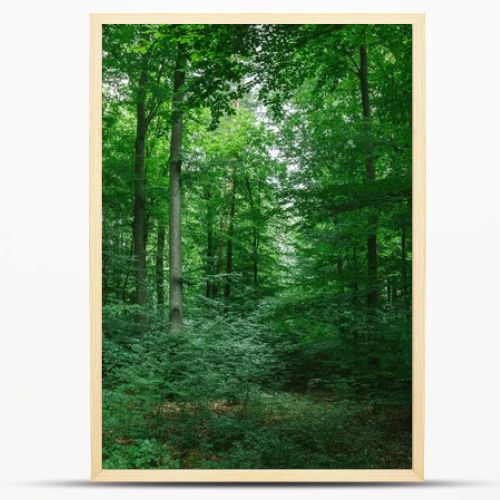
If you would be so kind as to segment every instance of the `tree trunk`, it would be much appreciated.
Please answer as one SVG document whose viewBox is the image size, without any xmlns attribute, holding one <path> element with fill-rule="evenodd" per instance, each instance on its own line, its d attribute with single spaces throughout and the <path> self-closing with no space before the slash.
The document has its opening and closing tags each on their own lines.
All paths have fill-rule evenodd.
<svg viewBox="0 0 500 500">
<path fill-rule="evenodd" d="M 143 58 L 138 86 L 136 105 L 137 121 L 135 147 L 135 162 L 134 167 L 135 171 L 134 186 L 134 210 L 133 231 L 134 253 L 135 283 L 135 303 L 141 306 L 145 305 L 147 300 L 146 291 L 146 264 L 145 241 L 145 212 L 144 189 L 145 178 L 144 171 L 145 143 L 147 128 L 147 123 L 145 105 L 145 87 L 147 83 L 147 72 L 148 58 L 146 54 Z"/>
<path fill-rule="evenodd" d="M 259 236 L 258 231 L 255 227 L 253 230 L 252 254 L 253 266 L 253 284 L 256 292 L 258 288 L 258 258 Z"/>
<path fill-rule="evenodd" d="M 250 178 L 246 177 L 246 187 L 248 194 L 248 198 L 250 206 L 250 210 L 252 215 L 252 223 L 253 227 L 252 232 L 252 263 L 253 285 L 256 292 L 258 288 L 258 251 L 260 239 L 259 229 L 260 217 L 260 202 L 259 181 L 257 181 L 257 196 L 256 207 L 255 205 Z"/>
<path fill-rule="evenodd" d="M 337 256 L 336 269 L 337 267 L 337 278 L 338 290 L 340 294 L 343 294 L 345 290 L 344 287 L 344 266 L 342 256 Z"/>
<path fill-rule="evenodd" d="M 132 268 L 135 262 L 134 255 L 134 242 L 133 237 L 130 241 L 130 249 L 127 255 L 125 276 L 123 281 L 123 285 L 121 287 L 121 297 L 123 302 L 127 302 L 130 301 L 128 290 L 128 285 L 131 268 Z"/>
<path fill-rule="evenodd" d="M 406 230 L 404 222 L 402 226 L 401 239 L 401 251 L 402 267 L 401 271 L 402 275 L 402 301 L 403 315 L 403 319 L 406 319 L 407 311 L 407 275 L 406 252 Z"/>
<path fill-rule="evenodd" d="M 156 279 L 157 301 L 158 312 L 161 313 L 163 312 L 164 300 L 164 262 L 165 240 L 165 227 L 164 223 L 163 218 L 160 217 L 158 221 L 157 246 L 156 265 Z"/>
<path fill-rule="evenodd" d="M 352 248 L 353 252 L 353 278 L 354 276 L 353 288 L 354 314 L 356 318 L 358 314 L 359 300 L 359 296 L 358 273 L 358 267 L 357 250 L 356 243 L 354 243 Z M 357 349 L 359 338 L 358 325 L 354 323 L 353 330 L 353 337 L 354 345 L 355 349 Z"/>
<path fill-rule="evenodd" d="M 374 182 L 376 177 L 375 166 L 373 151 L 373 145 L 371 137 L 371 112 L 369 92 L 368 71 L 368 60 L 366 46 L 362 44 L 359 48 L 360 58 L 360 62 L 359 75 L 363 118 L 365 135 L 364 139 L 365 155 L 365 174 L 368 182 Z M 367 304 L 374 307 L 378 301 L 377 287 L 378 275 L 377 237 L 376 235 L 377 217 L 375 213 L 370 213 L 368 219 L 369 233 L 367 239 L 367 255 L 368 285 Z"/>
<path fill-rule="evenodd" d="M 181 172 L 183 129 L 183 111 L 182 107 L 183 95 L 183 86 L 185 79 L 185 70 L 186 58 L 183 47 L 179 44 L 177 48 L 177 54 L 174 78 L 174 88 L 172 104 L 172 123 L 170 147 L 169 172 L 169 298 L 169 317 L 171 333 L 179 333 L 182 328 L 182 256 L 181 233 Z"/>
<path fill-rule="evenodd" d="M 207 227 L 207 247 L 206 260 L 207 258 L 206 267 L 206 271 L 207 275 L 206 282 L 206 298 L 214 298 L 213 267 L 214 253 L 213 246 L 214 248 L 213 225 L 211 220 Z"/>
<path fill-rule="evenodd" d="M 213 221 L 212 194 L 210 189 L 206 189 L 206 193 L 207 207 L 206 211 L 207 235 L 206 262 L 206 298 L 214 298 L 215 294 L 215 285 L 213 281 L 214 269 L 214 244 Z"/>
<path fill-rule="evenodd" d="M 217 254 L 215 268 L 215 274 L 216 276 L 213 288 L 213 298 L 218 297 L 221 285 L 221 278 L 220 276 L 222 271 L 224 251 L 224 239 L 223 235 L 225 231 L 224 224 L 223 220 L 221 222 L 220 233 L 219 238 L 217 244 Z"/>
<path fill-rule="evenodd" d="M 359 299 L 358 290 L 359 292 L 358 277 L 358 270 L 357 251 L 356 244 L 354 244 L 353 249 L 353 256 L 354 278 L 353 289 L 354 301 L 357 306 Z"/>
<path fill-rule="evenodd" d="M 233 248 L 234 226 L 234 218 L 236 202 L 235 191 L 235 186 L 236 164 L 233 167 L 229 186 L 230 190 L 230 201 L 229 218 L 227 240 L 226 267 L 226 275 L 224 291 L 224 298 L 226 302 L 230 301 L 233 266 Z"/>
<path fill-rule="evenodd" d="M 220 276 L 222 271 L 224 255 L 225 235 L 227 235 L 227 214 L 225 208 L 220 215 L 219 234 L 217 244 L 217 253 L 215 265 L 215 273 L 216 277 L 214 281 L 214 290 L 213 297 L 217 297 L 219 294 L 219 290 L 221 287 L 222 282 Z M 227 191 L 226 184 L 226 177 L 222 184 L 222 199 L 225 200 Z"/>
</svg>

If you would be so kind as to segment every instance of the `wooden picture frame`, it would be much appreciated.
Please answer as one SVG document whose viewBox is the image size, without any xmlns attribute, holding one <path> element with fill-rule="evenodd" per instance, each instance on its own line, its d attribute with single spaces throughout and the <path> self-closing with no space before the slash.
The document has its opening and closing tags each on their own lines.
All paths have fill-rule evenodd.
<svg viewBox="0 0 500 500">
<path fill-rule="evenodd" d="M 425 307 L 425 79 L 424 14 L 210 14 L 90 14 L 90 310 L 91 426 L 91 477 L 92 481 L 209 482 L 408 482 L 422 481 L 424 477 L 424 329 Z M 314 24 L 411 24 L 413 36 L 413 136 L 412 155 L 413 196 L 412 200 L 413 260 L 412 375 L 412 469 L 298 470 L 204 470 L 199 469 L 169 470 L 110 470 L 102 468 L 102 310 L 102 267 L 101 249 L 102 222 L 101 135 L 102 131 L 101 114 L 102 24 L 198 23 L 219 24 L 280 23 L 285 24 L 309 23 Z"/>
</svg>

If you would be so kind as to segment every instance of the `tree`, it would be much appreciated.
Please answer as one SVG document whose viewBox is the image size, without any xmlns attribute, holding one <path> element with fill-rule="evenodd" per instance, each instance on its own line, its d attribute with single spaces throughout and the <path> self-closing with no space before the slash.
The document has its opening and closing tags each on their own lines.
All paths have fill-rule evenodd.
<svg viewBox="0 0 500 500">
<path fill-rule="evenodd" d="M 169 217 L 169 313 L 171 333 L 180 333 L 182 326 L 183 296 L 181 221 L 181 176 L 182 148 L 184 129 L 183 119 L 185 111 L 205 105 L 211 109 L 214 125 L 224 111 L 230 111 L 229 102 L 243 91 L 241 80 L 240 58 L 245 55 L 245 35 L 247 30 L 244 26 L 186 25 L 171 33 L 166 32 L 167 38 L 176 43 L 176 56 L 172 105 L 172 122 L 169 163 L 170 202 Z"/>
<path fill-rule="evenodd" d="M 373 151 L 371 132 L 371 115 L 370 96 L 368 76 L 368 58 L 366 44 L 359 45 L 359 56 L 360 60 L 359 69 L 360 90 L 365 133 L 364 141 L 365 147 L 365 158 L 366 178 L 368 182 L 373 182 L 376 178 L 375 161 Z M 378 289 L 377 282 L 377 241 L 376 228 L 377 220 L 375 214 L 370 213 L 368 222 L 369 230 L 367 241 L 368 289 L 367 301 L 369 306 L 375 306 L 377 302 Z"/>
<path fill-rule="evenodd" d="M 172 111 L 172 121 L 170 147 L 169 172 L 169 205 L 170 209 L 169 222 L 169 264 L 170 270 L 169 285 L 169 308 L 170 328 L 171 334 L 180 332 L 182 325 L 182 269 L 181 214 L 181 173 L 183 130 L 183 116 L 182 103 L 184 96 L 184 90 L 186 59 L 185 47 L 180 42 L 177 47 L 177 53 L 175 69 Z"/>
<path fill-rule="evenodd" d="M 145 191 L 145 153 L 147 136 L 150 124 L 157 114 L 166 97 L 162 89 L 165 79 L 160 48 L 154 36 L 155 30 L 148 27 L 132 25 L 122 29 L 110 24 L 104 31 L 104 73 L 109 85 L 110 92 L 134 105 L 136 122 L 134 148 L 134 204 L 132 228 L 132 242 L 135 283 L 135 303 L 142 307 L 147 304 L 146 259 L 147 231 Z M 124 86 L 124 82 L 128 82 L 128 87 Z"/>
</svg>

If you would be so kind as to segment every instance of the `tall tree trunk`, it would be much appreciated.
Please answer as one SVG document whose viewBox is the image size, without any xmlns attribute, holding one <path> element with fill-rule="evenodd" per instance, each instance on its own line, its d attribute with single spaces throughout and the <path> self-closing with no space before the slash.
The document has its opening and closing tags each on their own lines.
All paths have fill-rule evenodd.
<svg viewBox="0 0 500 500">
<path fill-rule="evenodd" d="M 217 253 L 215 267 L 215 280 L 213 288 L 213 298 L 218 297 L 221 285 L 221 278 L 220 276 L 222 271 L 224 252 L 224 240 L 225 224 L 221 220 L 220 232 L 219 237 L 217 243 Z"/>
<path fill-rule="evenodd" d="M 206 282 L 206 298 L 214 298 L 214 288 L 213 277 L 214 271 L 213 266 L 214 262 L 214 244 L 213 227 L 213 223 L 210 219 L 207 229 L 207 236 L 206 271 L 207 275 Z"/>
<path fill-rule="evenodd" d="M 353 291 L 354 313 L 356 318 L 358 314 L 359 300 L 358 270 L 357 247 L 355 241 L 352 248 L 353 252 L 353 275 L 354 279 L 353 286 Z M 358 347 L 359 335 L 357 323 L 354 323 L 352 331 L 353 335 L 354 347 L 356 350 Z"/>
<path fill-rule="evenodd" d="M 257 194 L 256 207 L 255 205 L 250 178 L 246 177 L 246 187 L 248 194 L 248 198 L 250 206 L 250 210 L 252 215 L 252 222 L 253 226 L 252 233 L 252 265 L 253 283 L 255 291 L 257 291 L 258 285 L 258 251 L 260 239 L 259 229 L 258 225 L 260 222 L 260 202 L 259 181 L 257 181 Z"/>
<path fill-rule="evenodd" d="M 362 113 L 364 122 L 365 162 L 365 174 L 368 182 L 374 182 L 376 177 L 374 156 L 373 151 L 373 145 L 371 137 L 371 113 L 368 76 L 368 59 L 366 47 L 364 44 L 359 47 L 360 61 L 359 75 L 362 107 Z M 377 288 L 378 272 L 377 237 L 376 233 L 377 217 L 375 213 L 370 213 L 368 219 L 369 233 L 367 239 L 367 255 L 368 285 L 367 304 L 372 307 L 378 303 Z"/>
<path fill-rule="evenodd" d="M 236 163 L 235 163 L 232 170 L 229 188 L 230 188 L 230 199 L 229 218 L 227 238 L 226 268 L 226 276 L 224 290 L 224 298 L 226 302 L 230 301 L 233 266 L 233 248 L 234 226 L 234 219 L 236 203 L 235 190 Z"/>
<path fill-rule="evenodd" d="M 157 302 L 158 311 L 160 314 L 163 312 L 164 300 L 164 262 L 165 240 L 165 225 L 162 217 L 160 217 L 158 221 L 157 243 L 156 266 L 156 280 Z"/>
<path fill-rule="evenodd" d="M 344 283 L 344 263 L 343 259 L 341 255 L 338 255 L 336 261 L 337 278 L 338 290 L 341 295 L 345 292 Z"/>
<path fill-rule="evenodd" d="M 112 282 L 113 280 L 111 264 L 111 255 L 114 251 L 113 246 L 113 240 L 110 234 L 112 229 L 105 229 L 104 227 L 103 232 L 103 247 L 104 251 L 102 253 L 102 287 L 103 303 L 108 301 L 112 292 L 115 288 L 113 286 Z M 118 248 L 120 244 L 119 236 L 118 237 Z M 104 241 L 105 237 L 107 241 Z"/>
<path fill-rule="evenodd" d="M 123 302 L 128 302 L 130 299 L 128 292 L 128 283 L 131 269 L 133 266 L 135 261 L 134 254 L 134 242 L 133 237 L 130 241 L 130 247 L 129 251 L 127 255 L 126 264 L 125 276 L 123 281 L 123 285 L 121 287 L 121 297 Z"/>
<path fill-rule="evenodd" d="M 146 91 L 145 87 L 147 83 L 148 59 L 147 55 L 144 55 L 138 85 L 136 107 L 137 121 L 135 147 L 135 162 L 134 167 L 135 171 L 134 186 L 134 210 L 133 231 L 134 253 L 135 283 L 135 303 L 141 306 L 145 305 L 147 300 L 146 291 L 146 268 L 145 235 L 146 226 L 145 213 L 144 188 L 145 178 L 144 172 L 145 144 L 147 129 L 147 123 L 145 105 L 145 97 Z"/>
<path fill-rule="evenodd" d="M 181 229 L 181 172 L 183 129 L 183 86 L 185 79 L 186 56 L 182 45 L 178 43 L 174 80 L 172 107 L 172 122 L 170 148 L 169 173 L 169 301 L 170 333 L 179 333 L 182 328 L 182 260 Z"/>
<path fill-rule="evenodd" d="M 258 255 L 259 239 L 259 235 L 258 231 L 255 227 L 253 230 L 252 252 L 253 270 L 253 284 L 256 292 L 258 288 Z"/>
<path fill-rule="evenodd" d="M 404 321 L 406 319 L 407 311 L 407 274 L 406 251 L 406 228 L 403 222 L 401 233 L 401 254 L 402 266 L 401 270 L 402 278 L 402 297 L 403 317 Z"/>
<path fill-rule="evenodd" d="M 353 265 L 354 271 L 353 273 L 354 277 L 353 290 L 354 302 L 357 308 L 359 300 L 359 296 L 358 291 L 359 291 L 358 278 L 358 269 L 357 252 L 357 248 L 355 243 L 354 242 L 353 249 Z"/>
<path fill-rule="evenodd" d="M 220 215 L 219 231 L 218 235 L 217 246 L 217 252 L 215 264 L 215 273 L 216 277 L 214 281 L 213 293 L 213 297 L 218 297 L 222 282 L 220 276 L 222 271 L 223 265 L 224 255 L 225 237 L 227 234 L 227 214 L 225 208 Z M 225 200 L 226 198 L 227 190 L 226 183 L 227 179 L 224 177 L 222 185 L 222 199 Z"/>
<path fill-rule="evenodd" d="M 214 269 L 214 242 L 213 219 L 212 196 L 211 190 L 208 188 L 205 193 L 205 197 L 207 202 L 206 214 L 207 232 L 206 264 L 206 298 L 212 298 L 215 296 L 215 286 L 213 281 Z"/>
</svg>

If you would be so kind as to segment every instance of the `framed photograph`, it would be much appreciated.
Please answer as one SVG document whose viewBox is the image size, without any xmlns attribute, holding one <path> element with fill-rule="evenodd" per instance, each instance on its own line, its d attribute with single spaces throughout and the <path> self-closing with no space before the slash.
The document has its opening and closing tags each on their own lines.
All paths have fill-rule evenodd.
<svg viewBox="0 0 500 500">
<path fill-rule="evenodd" d="M 91 479 L 98 481 L 251 482 L 423 481 L 424 433 L 425 154 L 424 14 L 91 14 L 90 19 L 90 281 L 91 339 Z"/>
</svg>

